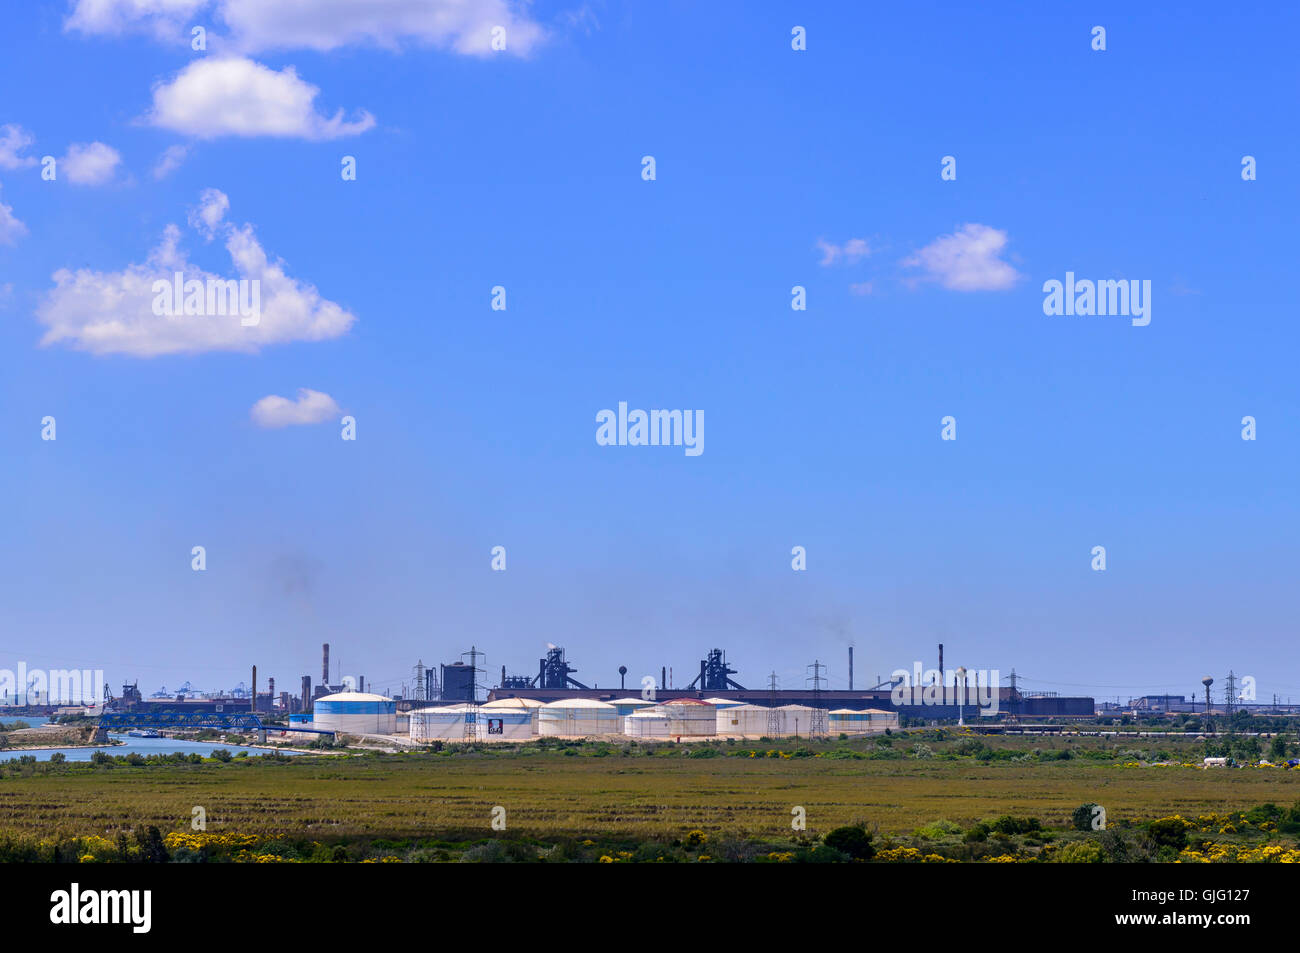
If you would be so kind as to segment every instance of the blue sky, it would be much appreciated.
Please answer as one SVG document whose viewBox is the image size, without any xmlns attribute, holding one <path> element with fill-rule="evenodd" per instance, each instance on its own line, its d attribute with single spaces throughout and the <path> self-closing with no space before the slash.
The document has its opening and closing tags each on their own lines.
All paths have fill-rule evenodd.
<svg viewBox="0 0 1300 953">
<path fill-rule="evenodd" d="M 1297 187 L 1295 11 L 1135 13 L 1120 4 L 1019 5 L 981 13 L 964 5 L 756 4 L 409 3 L 410 17 L 366 17 L 358 0 L 330 0 L 332 15 L 294 19 L 298 0 L 191 0 L 187 15 L 127 17 L 127 4 L 13 3 L 5 9 L 0 141 L 23 146 L 0 154 L 0 489 L 0 667 L 104 667 L 113 685 L 229 687 L 258 669 L 292 691 L 329 640 L 344 672 L 396 688 L 416 662 L 452 661 L 476 643 L 491 671 L 533 672 L 548 640 L 565 646 L 584 681 L 610 685 L 670 666 L 682 686 L 710 646 L 724 647 L 743 684 L 800 687 L 814 657 L 828 663 L 832 687 L 846 687 L 846 643 L 856 643 L 858 687 L 947 647 L 948 664 L 1020 672 L 1031 689 L 1125 697 L 1145 691 L 1192 692 L 1202 675 L 1255 675 L 1260 698 L 1300 696 L 1295 655 L 1298 407 L 1290 294 Z M 61 295 L 55 272 L 84 270 L 95 289 L 146 263 L 170 223 L 193 267 L 235 278 L 225 241 L 243 227 L 293 281 L 289 294 L 350 315 L 316 340 L 288 321 L 281 341 L 223 333 L 174 353 L 138 354 L 161 320 L 126 302 Z M 597 446 L 595 413 L 618 405 L 703 410 L 706 449 Z M 1042 284 L 1066 275 L 1151 281 L 1151 318 L 1044 316 Z M 251 408 L 305 388 L 329 396 L 331 413 L 318 423 L 262 427 Z M 931 254 L 966 226 L 981 226 L 1002 245 L 971 260 L 977 287 L 966 287 Z M 229 198 L 214 240 L 186 223 L 207 189 Z M 128 344 L 90 334 L 121 317 L 140 331 Z M 508 22 L 505 52 L 489 49 L 491 25 Z M 209 27 L 208 51 L 189 49 L 194 23 Z M 208 81 L 213 67 L 230 70 L 235 92 Z M 180 164 L 158 178 L 159 158 L 176 146 Z M 508 570 L 492 572 L 489 551 L 505 545 Z M 507 288 L 507 311 L 489 308 L 492 286 Z M 341 416 L 355 416 L 357 440 L 340 440 Z M 790 309 L 792 286 L 807 288 L 807 311 Z M 957 180 L 940 180 L 942 156 L 956 157 Z M 943 416 L 957 418 L 957 440 L 939 439 Z M 1258 440 L 1240 439 L 1244 415 L 1257 418 Z M 207 571 L 190 570 L 194 545 L 206 547 Z M 794 545 L 807 547 L 807 571 L 791 570 Z M 44 416 L 57 418 L 57 441 L 40 440 Z M 1092 26 L 1106 26 L 1107 50 L 1091 49 Z M 357 158 L 357 180 L 341 179 L 342 156 Z M 794 25 L 807 28 L 807 50 L 790 49 Z M 1258 180 L 1242 181 L 1244 155 L 1257 158 Z M 1095 545 L 1107 547 L 1106 572 L 1090 568 Z M 56 157 L 57 180 L 41 179 L 43 156 Z M 656 180 L 641 179 L 643 155 L 656 157 Z M 42 344 L 52 322 L 75 333 Z"/>
</svg>

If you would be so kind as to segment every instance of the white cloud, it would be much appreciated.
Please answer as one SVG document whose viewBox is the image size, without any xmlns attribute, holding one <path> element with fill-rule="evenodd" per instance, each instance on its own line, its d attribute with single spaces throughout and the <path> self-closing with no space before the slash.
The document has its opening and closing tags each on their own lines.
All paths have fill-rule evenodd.
<svg viewBox="0 0 1300 953">
<path fill-rule="evenodd" d="M 843 260 L 847 263 L 851 264 L 869 256 L 871 252 L 869 245 L 864 239 L 850 239 L 841 246 L 819 238 L 815 246 L 823 253 L 819 264 L 823 266 L 830 266 Z"/>
<path fill-rule="evenodd" d="M 179 167 L 189 155 L 190 149 L 189 145 L 175 144 L 167 148 L 159 158 L 153 169 L 152 174 L 155 180 L 160 180 L 169 175 Z"/>
<path fill-rule="evenodd" d="M 341 108 L 331 119 L 319 114 L 314 107 L 319 88 L 300 79 L 292 66 L 278 72 L 245 58 L 207 58 L 194 61 L 169 82 L 157 85 L 153 91 L 153 107 L 147 121 L 159 127 L 205 139 L 227 136 L 273 136 L 325 140 L 362 133 L 375 125 L 374 117 L 364 111 L 354 122 L 345 122 Z"/>
<path fill-rule="evenodd" d="M 118 272 L 61 269 L 53 274 L 55 285 L 43 298 L 35 314 L 46 330 L 41 345 L 63 344 L 98 355 L 121 354 L 138 357 L 221 351 L 256 352 L 267 345 L 299 341 L 323 341 L 344 335 L 357 318 L 334 302 L 322 298 L 315 287 L 286 275 L 283 262 L 270 259 L 255 237 L 252 225 L 235 226 L 217 219 L 237 278 L 260 282 L 260 320 L 253 326 L 242 326 L 240 315 L 155 315 L 153 282 L 161 280 L 171 283 L 179 271 L 185 281 L 230 281 L 190 263 L 180 246 L 181 230 L 170 224 L 144 264 L 132 264 Z M 229 205 L 223 194 L 217 199 L 205 192 L 199 209 Z"/>
<path fill-rule="evenodd" d="M 0 127 L 0 168 L 12 170 L 31 166 L 36 164 L 36 158 L 31 156 L 21 156 L 17 154 L 23 151 L 35 141 L 32 135 L 16 124 L 7 124 Z"/>
<path fill-rule="evenodd" d="M 91 34 L 151 33 L 160 40 L 174 42 L 188 37 L 188 29 L 197 13 L 208 13 L 212 22 L 225 22 L 230 34 L 217 40 L 240 52 L 293 49 L 328 51 L 353 44 L 393 49 L 409 44 L 441 48 L 468 55 L 491 55 L 492 28 L 499 26 L 505 29 L 506 53 L 524 56 L 546 38 L 541 26 L 522 12 L 526 4 L 509 0 L 74 0 L 73 10 L 65 22 L 65 29 Z"/>
<path fill-rule="evenodd" d="M 850 293 L 856 296 L 867 296 L 872 294 L 874 290 L 873 282 L 862 282 L 860 283 L 854 283 L 849 285 Z"/>
<path fill-rule="evenodd" d="M 1002 290 L 1012 287 L 1021 276 L 1012 266 L 999 258 L 1008 241 L 1007 232 L 980 224 L 967 224 L 959 227 L 955 233 L 938 238 L 902 262 L 904 266 L 924 268 L 928 279 L 936 281 L 946 288 L 959 291 Z"/>
<path fill-rule="evenodd" d="M 7 245 L 15 245 L 19 239 L 27 233 L 27 226 L 13 215 L 12 207 L 0 202 L 0 244 Z"/>
<path fill-rule="evenodd" d="M 325 51 L 348 45 L 371 45 L 395 50 L 404 42 L 443 48 L 470 55 L 491 55 L 492 28 L 499 26 L 505 29 L 506 54 L 527 55 L 545 36 L 539 24 L 515 12 L 519 6 L 502 0 L 261 0 L 220 0 L 223 19 L 231 28 L 236 44 L 247 51 L 303 48 Z"/>
<path fill-rule="evenodd" d="M 95 186 L 105 184 L 111 180 L 121 160 L 120 154 L 113 148 L 101 142 L 75 143 L 70 146 L 67 154 L 57 161 L 57 169 L 66 180 L 74 184 Z"/>
<path fill-rule="evenodd" d="M 200 204 L 189 212 L 188 224 L 210 240 L 215 236 L 218 227 L 223 220 L 230 205 L 228 196 L 220 190 L 209 188 L 200 192 Z"/>
<path fill-rule="evenodd" d="M 183 34 L 188 34 L 189 21 L 200 10 L 210 4 L 211 0 L 74 0 L 72 9 L 64 24 L 65 29 L 90 34 L 102 34 L 115 35 L 130 32 L 149 32 L 161 41 L 174 40 Z"/>
<path fill-rule="evenodd" d="M 333 418 L 342 411 L 332 396 L 325 393 L 300 387 L 295 401 L 276 395 L 269 395 L 257 401 L 251 409 L 251 417 L 258 426 L 265 428 L 281 428 L 287 426 L 317 424 Z"/>
</svg>

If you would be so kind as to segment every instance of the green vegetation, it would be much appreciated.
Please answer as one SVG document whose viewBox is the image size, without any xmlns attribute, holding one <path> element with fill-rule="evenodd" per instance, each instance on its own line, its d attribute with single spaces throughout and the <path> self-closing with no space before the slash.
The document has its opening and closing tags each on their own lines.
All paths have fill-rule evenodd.
<svg viewBox="0 0 1300 953">
<path fill-rule="evenodd" d="M 84 857 L 113 861 L 178 860 L 557 862 L 889 862 L 1014 861 L 1087 862 L 1299 859 L 1300 807 L 1278 807 L 1300 801 L 1300 772 L 1283 768 L 1199 769 L 1206 743 L 1196 738 L 1113 739 L 1069 736 L 987 737 L 929 728 L 876 738 L 711 743 L 683 745 L 544 740 L 516 746 L 444 744 L 402 754 L 229 756 L 97 754 L 92 762 L 38 762 L 29 756 L 0 763 L 0 860 Z M 189 830 L 194 805 L 204 806 L 207 830 Z M 151 827 L 161 832 L 161 844 L 141 845 L 134 838 Z M 1092 830 L 1093 804 L 1104 805 L 1106 829 Z M 792 810 L 806 813 L 806 830 L 792 830 Z M 505 808 L 505 830 L 491 827 L 496 806 Z"/>
</svg>

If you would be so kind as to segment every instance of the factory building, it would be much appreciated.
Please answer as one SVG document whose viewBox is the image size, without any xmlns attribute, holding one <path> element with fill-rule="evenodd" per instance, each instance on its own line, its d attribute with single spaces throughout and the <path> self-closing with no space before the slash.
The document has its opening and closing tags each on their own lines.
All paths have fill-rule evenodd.
<svg viewBox="0 0 1300 953">
<path fill-rule="evenodd" d="M 610 704 L 592 699 L 576 698 L 566 698 L 543 705 L 538 711 L 539 732 L 541 736 L 575 738 L 620 735 L 623 727 L 616 708 Z"/>
<path fill-rule="evenodd" d="M 357 734 L 393 734 L 396 730 L 396 703 L 391 699 L 381 695 L 356 692 L 342 692 L 321 697 L 315 701 L 312 724 L 314 728 Z"/>
<path fill-rule="evenodd" d="M 441 665 L 442 700 L 448 701 L 471 702 L 475 701 L 476 668 L 461 662 L 457 662 L 450 665 L 445 664 Z"/>
</svg>

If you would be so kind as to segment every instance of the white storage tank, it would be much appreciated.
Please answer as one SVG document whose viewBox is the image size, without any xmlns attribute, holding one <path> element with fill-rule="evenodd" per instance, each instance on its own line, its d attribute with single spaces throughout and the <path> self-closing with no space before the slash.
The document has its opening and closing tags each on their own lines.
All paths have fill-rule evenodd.
<svg viewBox="0 0 1300 953">
<path fill-rule="evenodd" d="M 669 719 L 667 715 L 653 708 L 649 708 L 631 713 L 623 718 L 624 734 L 633 738 L 650 738 L 666 740 L 669 738 Z"/>
<path fill-rule="evenodd" d="M 780 708 L 774 709 L 758 705 L 745 704 L 717 710 L 715 718 L 716 730 L 719 735 L 742 738 L 781 737 L 785 736 L 786 713 Z M 769 716 L 772 712 L 776 713 L 776 731 L 769 730 Z"/>
<path fill-rule="evenodd" d="M 813 726 L 814 714 L 820 710 L 807 706 L 790 704 L 778 707 L 784 714 L 784 735 L 790 737 L 808 737 Z M 824 717 L 827 713 L 824 709 L 819 711 Z M 824 722 L 828 725 L 828 719 Z"/>
<path fill-rule="evenodd" d="M 466 740 L 466 726 L 467 714 L 473 713 L 475 717 L 471 723 L 475 726 L 475 732 L 469 740 L 481 740 L 485 733 L 484 726 L 475 707 L 463 704 L 458 705 L 434 707 L 411 711 L 409 733 L 412 741 L 417 742 L 446 741 L 457 742 Z"/>
<path fill-rule="evenodd" d="M 560 700 L 543 705 L 538 711 L 538 729 L 541 736 L 580 738 L 621 734 L 622 724 L 615 706 L 591 699 L 572 698 Z"/>
<path fill-rule="evenodd" d="M 634 712 L 654 707 L 656 702 L 638 697 L 624 697 L 626 698 L 613 699 L 609 703 L 615 707 L 620 717 L 624 717 Z"/>
<path fill-rule="evenodd" d="M 538 735 L 538 713 L 543 703 L 534 699 L 526 698 L 506 698 L 489 702 L 481 706 L 483 717 L 487 719 L 485 730 L 487 740 L 526 740 Z"/>
<path fill-rule="evenodd" d="M 744 703 L 738 700 L 715 697 L 704 699 L 705 702 L 712 705 L 717 709 L 736 707 L 743 705 Z"/>
<path fill-rule="evenodd" d="M 668 733 L 670 737 L 702 737 L 715 736 L 717 732 L 716 710 L 713 705 L 701 700 L 688 698 L 677 698 L 657 706 L 654 710 L 666 716 L 668 720 Z"/>
<path fill-rule="evenodd" d="M 396 704 L 392 699 L 376 694 L 353 692 L 343 692 L 321 697 L 314 702 L 312 724 L 314 728 L 357 734 L 381 734 L 390 735 L 396 733 Z"/>
<path fill-rule="evenodd" d="M 887 729 L 896 729 L 900 726 L 897 713 L 876 709 L 858 710 L 838 709 L 828 712 L 828 731 L 833 734 L 845 733 L 850 735 L 859 734 L 881 733 Z"/>
</svg>

